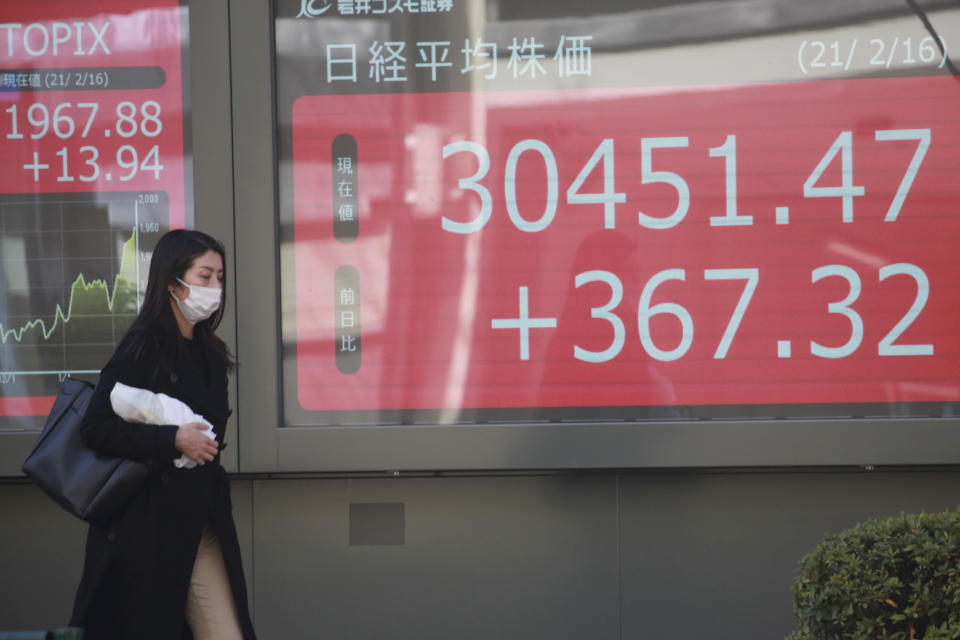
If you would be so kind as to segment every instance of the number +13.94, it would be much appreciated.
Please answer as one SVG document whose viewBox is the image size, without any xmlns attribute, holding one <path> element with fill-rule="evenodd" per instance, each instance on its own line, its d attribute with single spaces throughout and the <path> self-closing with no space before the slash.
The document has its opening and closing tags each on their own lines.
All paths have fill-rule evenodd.
<svg viewBox="0 0 960 640">
<path fill-rule="evenodd" d="M 33 140 L 41 139 L 51 134 L 65 141 L 75 137 L 88 138 L 101 105 L 96 102 L 64 103 L 48 106 L 43 103 L 35 103 L 24 109 L 26 121 L 30 126 L 29 138 Z M 103 137 L 109 137 L 113 131 L 121 138 L 128 139 L 140 134 L 150 139 L 160 135 L 163 129 L 160 103 L 150 100 L 138 105 L 128 101 L 117 103 L 115 110 L 116 119 L 113 125 L 103 130 Z M 65 146 L 56 151 L 60 173 L 56 178 L 57 182 L 73 182 L 76 178 L 83 182 L 94 182 L 102 178 L 112 180 L 112 173 L 100 173 L 100 150 L 95 145 L 83 145 L 74 153 Z M 158 179 L 163 168 L 159 160 L 159 147 L 155 144 L 142 155 L 133 145 L 125 144 L 118 148 L 115 155 L 116 167 L 127 173 L 118 175 L 120 182 L 133 180 L 141 171 L 152 172 L 154 179 Z M 19 105 L 13 104 L 4 111 L 10 115 L 10 129 L 5 137 L 11 140 L 25 139 Z M 39 181 L 41 172 L 52 168 L 50 159 L 42 163 L 39 151 L 34 151 L 32 163 L 25 163 L 22 169 L 33 172 L 33 181 Z M 79 171 L 72 170 L 77 163 Z"/>
</svg>

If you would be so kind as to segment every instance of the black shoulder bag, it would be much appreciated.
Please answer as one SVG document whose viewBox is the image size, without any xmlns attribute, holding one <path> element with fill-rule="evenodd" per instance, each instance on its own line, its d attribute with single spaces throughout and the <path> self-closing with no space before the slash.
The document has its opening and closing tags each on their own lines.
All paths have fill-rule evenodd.
<svg viewBox="0 0 960 640">
<path fill-rule="evenodd" d="M 142 487 L 148 472 L 148 465 L 143 461 L 126 458 L 103 456 L 90 449 L 82 440 L 80 428 L 94 389 L 88 382 L 67 376 L 62 384 L 46 423 L 33 450 L 23 465 L 23 472 L 29 477 L 54 500 L 68 511 L 86 521 L 95 524 L 104 524 Z"/>
</svg>

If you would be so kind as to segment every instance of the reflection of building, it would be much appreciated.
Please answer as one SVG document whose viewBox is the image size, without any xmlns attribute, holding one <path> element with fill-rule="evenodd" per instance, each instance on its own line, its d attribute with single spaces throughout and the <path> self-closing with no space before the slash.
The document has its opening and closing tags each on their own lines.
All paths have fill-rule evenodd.
<svg viewBox="0 0 960 640">
<path fill-rule="evenodd" d="M 924 3 L 922 17 L 901 1 L 835 3 L 824 0 L 799 4 L 785 0 L 739 0 L 726 2 L 644 2 L 641 9 L 635 3 L 605 2 L 600 10 L 588 3 L 565 2 L 543 5 L 488 2 L 485 10 L 471 4 L 466 24 L 450 19 L 443 27 L 443 41 L 452 42 L 446 60 L 461 71 L 471 70 L 459 79 L 448 78 L 446 86 L 459 89 L 469 86 L 511 90 L 514 75 L 521 74 L 526 89 L 596 86 L 667 86 L 872 76 L 921 70 L 942 63 L 941 47 L 925 27 L 924 17 L 949 46 L 950 35 L 957 32 L 960 12 L 950 1 Z M 360 59 L 355 83 L 360 91 L 377 91 L 363 63 L 364 43 L 410 42 L 400 56 L 412 65 L 421 59 L 412 42 L 436 39 L 436 23 L 424 28 L 415 20 L 355 16 L 331 20 L 323 25 L 281 18 L 278 23 L 281 51 L 294 58 L 301 55 L 316 68 L 318 50 L 323 61 L 323 41 L 357 42 Z M 536 49 L 536 60 L 526 59 L 518 66 L 509 68 L 512 52 L 525 42 Z M 575 50 L 578 42 L 589 50 L 591 74 L 584 78 L 584 58 L 571 59 L 562 54 Z M 421 92 L 437 85 L 435 81 L 420 81 L 411 73 L 404 84 Z M 554 67 L 559 63 L 581 65 L 574 72 L 562 75 Z M 471 52 L 463 50 L 465 39 L 469 39 Z M 393 92 L 400 83 L 386 83 Z"/>
</svg>

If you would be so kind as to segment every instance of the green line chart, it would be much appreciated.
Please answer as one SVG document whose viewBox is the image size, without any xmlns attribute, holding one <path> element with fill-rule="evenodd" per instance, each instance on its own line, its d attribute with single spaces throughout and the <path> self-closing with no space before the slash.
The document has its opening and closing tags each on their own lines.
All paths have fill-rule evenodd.
<svg viewBox="0 0 960 640">
<path fill-rule="evenodd" d="M 37 337 L 48 342 L 58 330 L 65 330 L 65 326 L 74 318 L 81 319 L 126 317 L 132 320 L 139 308 L 137 258 L 138 230 L 134 228 L 129 239 L 123 245 L 120 270 L 116 276 L 111 290 L 103 279 L 95 279 L 88 283 L 83 274 L 79 274 L 71 286 L 69 301 L 65 312 L 58 303 L 55 311 L 53 323 L 48 327 L 44 318 L 38 318 L 19 328 L 6 328 L 0 322 L 0 343 L 5 344 L 9 341 L 23 342 L 25 333 L 29 339 L 31 332 L 38 332 Z"/>
<path fill-rule="evenodd" d="M 94 376 L 102 369 L 139 310 L 154 244 L 169 227 L 169 206 L 165 192 L 102 192 L 92 193 L 0 195 L 0 399 L 55 396 L 60 381 L 67 375 Z M 4 414 L 0 403 L 0 429 L 4 429 Z"/>
</svg>

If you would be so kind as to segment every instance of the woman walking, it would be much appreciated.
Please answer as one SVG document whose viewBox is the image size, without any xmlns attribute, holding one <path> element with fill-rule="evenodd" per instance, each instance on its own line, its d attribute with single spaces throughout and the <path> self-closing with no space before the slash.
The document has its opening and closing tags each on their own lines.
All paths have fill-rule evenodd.
<svg viewBox="0 0 960 640">
<path fill-rule="evenodd" d="M 144 487 L 105 526 L 89 526 L 83 573 L 76 597 L 71 625 L 85 629 L 85 640 L 178 640 L 192 637 L 196 640 L 254 640 L 231 502 L 228 476 L 219 462 L 228 415 L 227 374 L 234 366 L 227 347 L 214 333 L 223 315 L 225 251 L 222 244 L 205 233 L 189 230 L 173 230 L 164 235 L 154 248 L 144 300 L 138 315 L 103 371 L 81 428 L 86 444 L 99 453 L 147 460 L 151 470 Z M 201 422 L 184 425 L 150 425 L 123 421 L 112 409 L 109 395 L 117 382 L 177 398 L 212 424 L 216 439 L 209 439 Z M 173 464 L 182 454 L 197 464 L 180 467 Z"/>
</svg>

